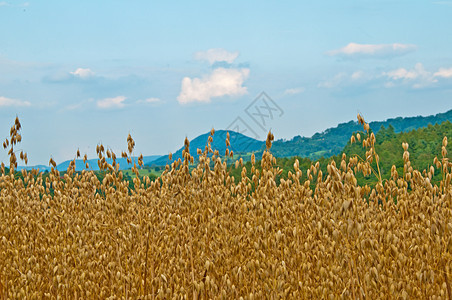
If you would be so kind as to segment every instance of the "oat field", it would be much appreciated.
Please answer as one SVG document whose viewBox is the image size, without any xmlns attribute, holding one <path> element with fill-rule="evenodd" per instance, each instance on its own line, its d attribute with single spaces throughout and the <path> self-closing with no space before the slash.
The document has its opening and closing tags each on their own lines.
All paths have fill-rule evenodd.
<svg viewBox="0 0 452 300">
<path fill-rule="evenodd" d="M 410 163 L 409 144 L 403 144 L 404 173 L 399 175 L 394 167 L 391 180 L 381 180 L 378 164 L 381 159 L 375 151 L 375 137 L 362 117 L 357 116 L 366 134 L 352 136 L 350 141 L 362 144 L 367 150 L 366 157 L 342 157 L 341 165 L 329 164 L 324 175 L 316 163 L 306 170 L 300 170 L 297 160 L 287 179 L 274 180 L 282 171 L 275 165 L 271 150 L 273 134 L 268 133 L 266 150 L 258 163 L 253 155 L 251 169 L 244 168 L 241 161 L 221 160 L 210 144 L 215 137 L 213 129 L 198 162 L 189 153 L 189 141 L 185 141 L 184 159 L 167 166 L 162 176 L 154 181 L 138 176 L 133 179 L 134 189 L 130 188 L 115 162 L 108 164 L 106 158 L 117 158 L 111 150 L 98 145 L 99 166 L 107 173 L 101 182 L 92 171 L 75 172 L 75 161 L 63 175 L 55 169 L 47 176 L 37 170 L 16 172 L 18 160 L 28 160 L 27 153 L 15 151 L 21 140 L 21 127 L 18 118 L 3 145 L 11 158 L 6 166 L 2 163 L 0 182 L 0 299 L 317 299 L 451 299 L 452 271 L 452 204 L 451 163 L 448 158 L 446 136 L 442 142 L 442 151 L 427 170 L 414 170 Z M 375 187 L 358 186 L 355 176 L 358 172 L 379 178 Z M 129 134 L 127 151 L 121 153 L 121 157 L 131 157 L 135 143 Z M 237 181 L 228 174 L 231 166 L 242 169 L 242 177 Z M 435 172 L 440 172 L 443 179 L 439 185 L 429 182 Z M 131 161 L 136 174 L 143 161 Z M 261 164 L 262 172 L 254 168 L 257 163 Z"/>
</svg>

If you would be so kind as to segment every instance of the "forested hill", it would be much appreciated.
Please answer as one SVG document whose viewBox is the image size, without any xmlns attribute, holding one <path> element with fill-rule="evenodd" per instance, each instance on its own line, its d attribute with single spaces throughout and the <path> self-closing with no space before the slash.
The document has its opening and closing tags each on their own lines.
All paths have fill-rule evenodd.
<svg viewBox="0 0 452 300">
<path fill-rule="evenodd" d="M 362 130 L 362 128 L 355 120 L 350 122 L 340 124 L 336 127 L 328 129 L 321 133 L 317 133 L 310 137 L 305 137 L 297 136 L 288 141 L 279 140 L 274 142 L 272 149 L 273 156 L 281 157 L 290 157 L 294 156 L 307 157 L 314 160 L 322 157 L 328 157 L 339 154 L 343 150 L 352 134 L 357 131 Z M 387 128 L 391 125 L 395 133 L 401 132 L 405 132 L 435 124 L 440 124 L 445 121 L 452 121 L 452 109 L 447 112 L 429 116 L 406 117 L 404 118 L 400 117 L 386 120 L 387 121 L 378 121 L 369 123 L 371 130 L 376 134 L 383 126 Z"/>
<path fill-rule="evenodd" d="M 452 148 L 452 123 L 447 121 L 440 124 L 433 125 L 406 132 L 395 133 L 394 127 L 390 126 L 379 131 L 376 135 L 376 152 L 380 158 L 379 166 L 381 173 L 383 179 L 388 179 L 391 175 L 391 168 L 394 164 L 397 169 L 399 176 L 402 176 L 404 163 L 402 143 L 409 143 L 409 157 L 412 167 L 421 171 L 433 165 L 433 161 L 436 156 L 441 160 L 442 156 L 441 150 L 443 138 L 446 136 L 450 139 L 447 147 L 448 157 L 451 158 Z M 332 157 L 318 159 L 323 174 L 327 174 L 326 167 L 333 159 L 339 167 L 341 161 L 342 153 L 345 153 L 348 158 L 355 156 L 364 157 L 366 149 L 362 147 L 362 142 L 358 142 L 351 144 L 349 141 L 338 155 Z M 317 162 L 308 158 L 292 157 L 276 158 L 276 166 L 280 167 L 283 171 L 280 178 L 286 178 L 289 171 L 294 172 L 293 166 L 296 158 L 298 159 L 300 168 L 303 172 L 303 176 L 306 176 L 306 171 Z M 361 173 L 355 174 L 360 185 L 369 184 L 375 184 L 378 180 L 376 176 L 372 175 L 365 177 Z M 242 168 L 232 168 L 230 174 L 240 181 Z M 437 183 L 442 179 L 442 174 L 440 169 L 436 169 L 434 178 L 431 180 Z M 251 162 L 245 164 L 247 170 L 251 170 Z M 359 131 L 362 137 L 365 137 L 361 127 Z M 373 162 L 372 167 L 377 170 L 375 162 Z M 257 162 L 256 166 L 259 170 L 261 165 Z"/>
<path fill-rule="evenodd" d="M 396 165 L 399 174 L 403 174 L 403 152 L 402 143 L 406 142 L 409 146 L 408 151 L 410 155 L 409 157 L 413 168 L 421 171 L 428 168 L 433 165 L 433 161 L 436 156 L 441 160 L 442 156 L 442 142 L 444 137 L 448 137 L 450 142 L 452 139 L 452 122 L 446 121 L 441 124 L 432 125 L 407 132 L 395 133 L 393 127 L 384 128 L 379 131 L 376 136 L 376 143 L 375 148 L 380 158 L 380 169 L 384 178 L 389 178 L 392 165 Z M 349 157 L 357 154 L 361 157 L 365 157 L 365 150 L 362 146 L 362 143 L 356 143 L 352 144 L 348 143 L 342 151 Z M 449 142 L 447 146 L 448 156 L 450 159 L 452 151 L 452 143 Z M 441 170 L 437 170 L 437 175 L 441 174 Z M 339 156 L 336 160 L 339 161 Z"/>
</svg>

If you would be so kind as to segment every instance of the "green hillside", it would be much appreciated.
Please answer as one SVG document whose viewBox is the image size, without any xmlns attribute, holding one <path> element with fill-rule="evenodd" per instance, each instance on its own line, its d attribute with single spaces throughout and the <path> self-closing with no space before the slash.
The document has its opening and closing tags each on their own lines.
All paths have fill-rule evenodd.
<svg viewBox="0 0 452 300">
<path fill-rule="evenodd" d="M 452 122 L 446 121 L 440 124 L 431 125 L 407 132 L 395 133 L 395 129 L 391 126 L 386 128 L 382 127 L 376 135 L 376 151 L 379 155 L 381 159 L 380 164 L 379 163 L 383 178 L 389 178 L 392 165 L 395 165 L 399 174 L 403 174 L 403 152 L 402 143 L 408 143 L 411 164 L 414 169 L 421 170 L 427 169 L 433 165 L 433 161 L 435 157 L 441 158 L 441 150 L 443 138 L 446 136 L 452 139 Z M 352 144 L 348 143 L 342 152 L 349 156 L 355 154 L 364 157 L 365 151 L 361 143 Z M 450 157 L 452 149 L 452 144 L 448 143 L 447 149 Z M 435 178 L 440 179 L 440 170 L 437 170 Z M 339 157 L 335 157 L 335 160 L 339 161 Z M 372 181 L 373 177 L 368 179 Z"/>
<path fill-rule="evenodd" d="M 435 157 L 441 158 L 441 149 L 444 136 L 448 136 L 452 140 L 452 122 L 446 121 L 440 124 L 432 125 L 414 130 L 396 133 L 395 128 L 390 125 L 386 128 L 382 126 L 378 131 L 376 135 L 376 151 L 380 157 L 380 169 L 383 179 L 387 179 L 390 177 L 391 167 L 395 165 L 399 174 L 403 174 L 403 152 L 402 143 L 409 143 L 410 162 L 414 169 L 422 170 L 427 169 L 432 165 Z M 282 157 L 276 159 L 276 165 L 280 167 L 283 171 L 280 178 L 286 178 L 289 171 L 293 171 L 293 164 L 297 158 L 300 164 L 300 169 L 303 170 L 303 178 L 306 178 L 306 170 L 318 161 L 323 174 L 327 174 L 326 166 L 333 159 L 339 167 L 341 161 L 342 153 L 346 153 L 347 159 L 355 155 L 365 158 L 365 150 L 360 142 L 352 144 L 350 144 L 351 133 L 345 146 L 339 154 L 328 158 L 321 158 L 317 160 L 313 160 L 305 157 Z M 374 175 L 365 177 L 358 173 L 356 177 L 359 184 L 374 184 L 378 181 Z M 240 173 L 241 169 L 236 169 L 231 166 L 231 173 L 237 180 L 241 177 Z M 437 182 L 442 179 L 440 170 L 436 170 L 433 180 Z M 449 158 L 452 151 L 452 143 L 449 142 L 447 148 Z M 251 168 L 251 163 L 247 162 L 245 166 L 249 172 Z M 358 132 L 364 137 L 362 126 Z M 258 161 L 256 164 L 258 170 L 261 167 Z M 275 153 L 273 146 L 270 152 Z M 375 162 L 373 163 L 374 170 L 376 168 Z"/>
<path fill-rule="evenodd" d="M 317 133 L 310 137 L 305 137 L 297 136 L 288 141 L 279 140 L 274 142 L 272 149 L 273 156 L 281 157 L 294 157 L 292 156 L 308 157 L 314 160 L 324 157 L 330 157 L 339 154 L 344 148 L 353 132 L 363 129 L 355 120 L 350 122 L 340 124 L 336 127 L 328 129 L 321 133 Z M 383 127 L 387 128 L 391 125 L 395 133 L 411 131 L 411 130 L 436 124 L 440 124 L 445 121 L 452 121 L 452 109 L 447 112 L 429 116 L 401 117 L 390 119 L 383 121 L 370 122 L 369 124 L 372 131 L 376 134 Z"/>
<path fill-rule="evenodd" d="M 334 128 L 330 128 L 320 133 L 316 133 L 311 137 L 306 137 L 296 136 L 290 140 L 278 140 L 273 143 L 272 150 L 273 155 L 279 158 L 300 157 L 305 157 L 313 160 L 317 160 L 321 158 L 328 158 L 341 153 L 348 142 L 353 133 L 363 129 L 356 121 L 348 121 L 350 122 L 340 124 Z M 385 121 L 377 121 L 368 123 L 373 133 L 378 133 L 381 128 L 388 128 L 390 125 L 394 133 L 406 132 L 431 125 L 440 124 L 445 121 L 452 121 L 452 109 L 447 112 L 429 116 L 405 117 L 392 118 Z M 255 151 L 256 157 L 260 157 L 265 146 L 265 142 L 253 139 L 242 134 L 231 131 L 229 131 L 231 144 L 229 148 L 236 154 L 241 155 L 245 161 L 249 161 L 250 153 Z M 213 137 L 212 149 L 219 151 L 220 155 L 224 155 L 226 148 L 225 142 L 227 130 L 218 130 Z M 190 151 L 191 155 L 197 158 L 196 149 L 204 150 L 210 133 L 206 133 L 197 137 L 190 141 Z M 169 163 L 168 156 L 166 155 L 146 164 L 148 166 L 163 166 Z M 178 159 L 182 157 L 183 146 L 180 149 L 173 154 L 173 159 Z"/>
</svg>

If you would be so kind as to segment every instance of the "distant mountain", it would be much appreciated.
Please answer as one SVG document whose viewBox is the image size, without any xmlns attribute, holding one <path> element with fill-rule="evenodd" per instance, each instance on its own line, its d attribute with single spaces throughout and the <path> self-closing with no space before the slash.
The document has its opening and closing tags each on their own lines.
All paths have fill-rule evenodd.
<svg viewBox="0 0 452 300">
<path fill-rule="evenodd" d="M 44 171 L 50 171 L 51 167 L 42 165 L 38 165 L 36 166 L 18 166 L 18 170 L 26 169 L 27 170 L 35 169 L 39 168 L 39 170 Z M 120 166 L 120 170 L 130 169 L 134 165 L 129 165 L 126 159 L 120 157 L 115 160 Z M 89 170 L 99 171 L 98 159 L 91 159 L 86 161 L 89 165 Z M 66 171 L 70 164 L 71 160 L 67 160 L 57 165 L 57 170 L 61 172 Z M 153 155 L 151 156 L 143 156 L 143 163 L 148 164 L 157 159 L 161 157 L 160 155 Z M 85 168 L 86 166 L 82 159 L 76 159 L 76 171 L 80 171 L 87 168 Z M 106 159 L 107 162 L 111 164 L 113 159 Z M 133 157 L 133 159 L 137 160 L 137 157 Z"/>
<path fill-rule="evenodd" d="M 262 150 L 265 146 L 265 142 L 254 139 L 237 132 L 223 130 L 215 131 L 211 145 L 212 150 L 219 150 L 220 155 L 224 155 L 226 150 L 226 142 L 227 132 L 229 132 L 231 146 L 227 147 L 235 153 L 247 153 Z M 197 152 L 198 148 L 204 151 L 210 134 L 211 132 L 201 135 L 190 141 L 190 154 L 196 158 L 198 157 Z M 169 163 L 168 154 L 144 165 L 152 165 L 161 166 Z M 182 147 L 173 154 L 173 161 L 182 158 L 182 152 L 185 147 Z"/>
<path fill-rule="evenodd" d="M 328 129 L 320 133 L 316 133 L 311 137 L 306 137 L 296 136 L 290 140 L 278 140 L 273 143 L 271 150 L 272 154 L 277 157 L 291 157 L 295 156 L 308 157 L 313 160 L 323 157 L 330 157 L 334 155 L 338 155 L 343 150 L 353 133 L 358 131 L 362 131 L 362 126 L 356 121 L 348 121 L 350 122 L 340 124 L 336 127 Z M 406 132 L 431 125 L 440 124 L 445 121 L 452 121 L 452 109 L 446 112 L 428 116 L 406 117 L 391 118 L 384 121 L 377 121 L 369 123 L 371 129 L 375 134 L 383 127 L 388 128 L 391 124 L 395 133 L 402 132 Z M 257 152 L 257 157 L 260 157 L 260 155 L 265 148 L 265 142 L 253 139 L 237 132 L 229 131 L 231 144 L 230 150 L 237 154 L 241 154 L 251 152 Z M 226 148 L 225 142 L 227 130 L 217 130 L 213 138 L 212 148 L 218 150 L 220 154 L 224 155 Z M 196 151 L 197 147 L 204 151 L 210 132 L 197 137 L 190 142 L 190 152 L 192 156 L 197 157 Z M 165 165 L 169 162 L 167 154 L 145 165 L 155 165 L 160 166 Z M 182 157 L 183 147 L 173 154 L 173 160 Z"/>
<path fill-rule="evenodd" d="M 295 156 L 306 157 L 316 160 L 322 157 L 329 157 L 340 154 L 354 132 L 362 131 L 362 126 L 355 121 L 350 121 L 346 123 L 342 123 L 337 126 L 315 134 L 311 137 L 306 137 L 296 136 L 290 140 L 278 140 L 273 143 L 271 150 L 272 154 L 277 157 L 291 157 Z M 389 119 L 385 121 L 377 121 L 369 123 L 371 129 L 375 134 L 379 132 L 382 127 L 389 128 L 387 127 L 392 126 L 395 133 L 406 132 L 431 125 L 440 124 L 445 121 L 452 121 L 452 109 L 446 112 L 428 116 L 406 117 L 401 117 Z M 238 154 L 243 154 L 251 152 L 256 152 L 258 158 L 265 148 L 265 142 L 257 140 L 233 131 L 229 131 L 231 146 L 228 148 Z M 221 155 L 225 155 L 226 145 L 225 143 L 227 130 L 217 130 L 213 137 L 212 149 L 219 151 Z M 190 143 L 190 154 L 196 158 L 198 148 L 204 151 L 210 132 L 208 132 L 193 139 Z M 157 155 L 144 157 L 144 165 L 149 166 L 163 166 L 169 163 L 168 155 L 161 156 Z M 127 163 L 125 159 L 119 158 L 117 160 L 120 165 L 121 170 L 132 168 Z M 182 147 L 173 154 L 173 161 L 182 158 L 182 151 L 185 147 Z M 58 165 L 57 168 L 60 171 L 65 171 L 69 165 L 70 159 Z M 91 170 L 98 170 L 97 159 L 88 160 Z M 38 168 L 43 171 L 51 169 L 46 166 L 39 165 L 31 167 L 18 167 L 19 171 L 23 168 L 29 169 L 34 168 Z M 82 160 L 76 160 L 76 170 L 81 170 L 85 168 Z"/>
<path fill-rule="evenodd" d="M 38 169 L 43 172 L 48 171 L 52 170 L 51 169 L 49 166 L 41 165 L 37 165 L 33 166 L 19 166 L 18 165 L 17 170 L 20 171 L 23 169 L 27 170 Z"/>
<path fill-rule="evenodd" d="M 271 150 L 272 154 L 278 157 L 291 157 L 293 156 L 308 157 L 315 160 L 321 157 L 328 157 L 339 154 L 343 149 L 354 132 L 362 131 L 362 126 L 355 121 L 340 124 L 336 127 L 328 129 L 321 133 L 317 133 L 310 137 L 305 137 L 297 136 L 288 141 L 280 140 L 274 142 Z M 406 132 L 431 125 L 440 124 L 445 121 L 452 121 L 452 109 L 446 112 L 428 116 L 407 117 L 403 118 L 401 117 L 389 119 L 385 121 L 378 121 L 369 123 L 371 129 L 375 134 L 380 130 L 382 126 L 388 128 L 390 124 L 396 133 L 401 132 Z"/>
</svg>

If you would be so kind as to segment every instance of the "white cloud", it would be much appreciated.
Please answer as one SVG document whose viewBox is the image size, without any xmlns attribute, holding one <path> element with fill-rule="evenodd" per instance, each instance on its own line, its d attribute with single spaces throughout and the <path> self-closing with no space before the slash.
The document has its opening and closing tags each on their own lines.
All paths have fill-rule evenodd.
<svg viewBox="0 0 452 300">
<path fill-rule="evenodd" d="M 334 56 L 338 56 L 354 58 L 379 57 L 379 58 L 395 56 L 402 55 L 416 50 L 416 45 L 395 43 L 391 44 L 365 44 L 349 43 L 348 45 L 342 48 L 326 52 L 327 55 Z"/>
<path fill-rule="evenodd" d="M 159 102 L 162 100 L 158 98 L 148 98 L 144 100 L 146 104 L 147 103 L 154 103 Z"/>
<path fill-rule="evenodd" d="M 363 71 L 355 71 L 353 74 L 352 72 L 351 79 L 356 80 L 358 80 L 364 77 L 365 75 Z"/>
<path fill-rule="evenodd" d="M 83 105 L 83 103 L 78 103 L 70 105 L 69 105 L 64 108 L 67 110 L 75 110 L 81 108 Z"/>
<path fill-rule="evenodd" d="M 348 75 L 346 73 L 342 72 L 337 74 L 333 77 L 333 78 L 319 83 L 318 86 L 318 87 L 325 88 L 332 88 L 338 85 L 346 79 Z"/>
<path fill-rule="evenodd" d="M 142 100 L 138 100 L 137 103 L 142 103 L 151 104 L 161 102 L 161 99 L 160 98 L 152 97 L 150 98 L 149 98 Z"/>
<path fill-rule="evenodd" d="M 452 6 L 452 1 L 436 1 L 434 2 L 433 3 L 433 4 L 444 5 L 448 6 Z"/>
<path fill-rule="evenodd" d="M 394 82 L 403 81 L 401 82 L 412 84 L 412 88 L 420 88 L 425 87 L 437 82 L 438 80 L 434 78 L 433 74 L 425 69 L 422 63 L 417 63 L 413 69 L 409 70 L 402 68 L 397 69 L 387 72 L 383 72 L 383 76 L 387 77 Z M 392 85 L 386 85 L 389 86 L 394 86 Z"/>
<path fill-rule="evenodd" d="M 78 68 L 74 71 L 69 73 L 77 77 L 84 79 L 94 76 L 96 74 L 93 71 L 88 68 Z"/>
<path fill-rule="evenodd" d="M 126 99 L 126 97 L 122 96 L 116 96 L 118 97 L 111 98 L 107 98 L 97 101 L 97 107 L 102 109 L 117 108 L 121 108 L 125 106 L 125 104 L 123 103 Z"/>
<path fill-rule="evenodd" d="M 240 52 L 228 52 L 227 50 L 219 48 L 214 48 L 216 49 L 210 49 L 206 51 L 201 51 L 194 54 L 195 59 L 200 60 L 204 60 L 208 61 L 211 65 L 215 63 L 216 62 L 226 62 L 230 64 L 234 62 L 234 60 L 238 57 L 239 53 Z"/>
<path fill-rule="evenodd" d="M 384 85 L 384 87 L 389 88 L 391 88 L 395 87 L 395 86 L 394 82 L 386 82 Z"/>
<path fill-rule="evenodd" d="M 294 88 L 286 89 L 284 92 L 285 95 L 293 95 L 302 93 L 306 90 L 305 89 L 304 87 L 297 87 L 299 88 Z"/>
<path fill-rule="evenodd" d="M 337 74 L 333 77 L 318 84 L 318 87 L 323 88 L 327 88 L 329 89 L 337 87 L 354 86 L 362 86 L 371 82 L 379 78 L 372 73 L 361 71 L 363 70 L 359 70 L 352 73 L 341 72 Z"/>
<path fill-rule="evenodd" d="M 402 67 L 382 72 L 381 71 L 371 70 L 364 71 L 360 70 L 348 73 L 344 72 L 339 73 L 329 79 L 323 81 L 318 84 L 318 87 L 331 89 L 332 88 L 344 88 L 348 87 L 357 88 L 382 88 L 380 87 L 393 88 L 403 86 L 418 89 L 428 87 L 439 87 L 443 83 L 439 81 L 444 78 L 444 84 L 449 84 L 448 80 L 452 79 L 452 68 L 439 68 L 437 72 L 426 69 L 422 63 L 417 63 L 411 68 L 406 68 Z"/>
<path fill-rule="evenodd" d="M 419 73 L 418 72 L 414 70 L 408 71 L 408 70 L 404 68 L 401 68 L 387 72 L 384 73 L 385 75 L 394 80 L 403 79 L 416 79 L 419 75 Z"/>
<path fill-rule="evenodd" d="M 20 107 L 31 106 L 31 103 L 27 101 L 23 101 L 21 100 L 8 98 L 0 96 L 0 107 L 6 107 L 15 106 Z"/>
<path fill-rule="evenodd" d="M 249 69 L 245 68 L 241 69 L 234 69 L 216 68 L 210 75 L 203 78 L 194 78 L 192 79 L 188 77 L 183 78 L 182 82 L 181 91 L 177 99 L 182 104 L 193 102 L 210 102 L 211 98 L 225 96 L 239 96 L 247 93 L 247 88 L 243 86 L 244 81 L 249 77 Z"/>
<path fill-rule="evenodd" d="M 64 108 L 63 110 L 71 111 L 76 110 L 83 109 L 81 108 L 86 107 L 86 105 L 93 102 L 95 100 L 91 98 L 89 99 L 83 100 L 69 105 Z"/>
<path fill-rule="evenodd" d="M 0 8 L 1 6 L 18 7 L 27 7 L 29 6 L 29 2 L 27 2 L 20 4 L 14 4 L 4 1 L 0 1 Z"/>
<path fill-rule="evenodd" d="M 447 68 L 449 69 L 444 68 L 440 68 L 437 72 L 434 73 L 434 76 L 437 77 L 448 78 L 452 78 L 452 68 Z"/>
</svg>

